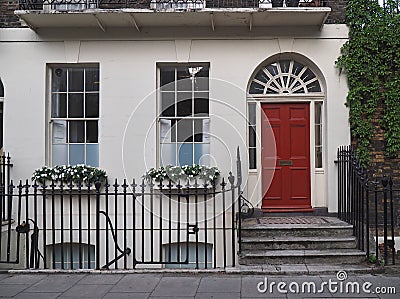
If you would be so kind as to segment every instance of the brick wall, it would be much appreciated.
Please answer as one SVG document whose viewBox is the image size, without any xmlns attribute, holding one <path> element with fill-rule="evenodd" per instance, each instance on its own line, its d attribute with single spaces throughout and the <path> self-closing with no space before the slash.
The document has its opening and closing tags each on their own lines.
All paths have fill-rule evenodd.
<svg viewBox="0 0 400 299">
<path fill-rule="evenodd" d="M 327 2 L 327 6 L 332 8 L 332 10 L 326 21 L 327 24 L 344 24 L 345 22 L 346 2 L 346 0 L 328 0 Z"/>
<path fill-rule="evenodd" d="M 400 236 L 400 203 L 398 199 L 400 196 L 400 160 L 399 156 L 395 158 L 391 158 L 385 155 L 385 148 L 384 131 L 380 124 L 380 120 L 382 117 L 383 111 L 383 107 L 381 106 L 377 108 L 377 109 L 373 118 L 372 122 L 374 129 L 374 135 L 369 148 L 371 155 L 371 162 L 370 164 L 371 176 L 375 177 L 378 181 L 378 188 L 381 189 L 382 187 L 381 179 L 385 176 L 392 176 L 393 180 L 394 212 L 395 235 Z M 383 193 L 379 193 L 377 197 L 378 205 L 378 222 L 380 226 L 380 233 L 383 225 L 384 205 Z M 373 223 L 375 218 L 375 203 L 374 196 L 370 195 L 370 223 Z M 352 138 L 353 145 L 357 146 L 357 139 Z M 390 224 L 390 212 L 388 215 L 389 226 Z M 388 202 L 388 213 L 390 210 L 390 205 Z"/>
<path fill-rule="evenodd" d="M 15 14 L 14 16 L 14 10 L 18 10 L 18 0 L 1 0 L 0 3 L 0 28 L 9 27 L 22 27 L 21 23 L 19 19 Z"/>
</svg>

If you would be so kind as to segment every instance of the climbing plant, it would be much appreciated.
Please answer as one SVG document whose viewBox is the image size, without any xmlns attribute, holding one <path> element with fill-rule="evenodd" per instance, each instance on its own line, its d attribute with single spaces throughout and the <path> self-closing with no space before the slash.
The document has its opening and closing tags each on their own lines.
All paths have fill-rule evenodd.
<svg viewBox="0 0 400 299">
<path fill-rule="evenodd" d="M 352 139 L 356 141 L 356 154 L 365 166 L 370 160 L 370 147 L 374 132 L 373 120 L 379 118 L 378 124 L 384 130 L 385 149 L 387 157 L 397 157 L 400 150 L 400 14 L 398 9 L 399 1 L 387 0 L 384 6 L 380 6 L 377 0 L 347 0 L 346 22 L 349 27 L 349 39 L 341 49 L 341 54 L 337 61 L 338 68 L 346 73 L 347 77 L 349 90 L 347 98 L 346 105 L 350 108 L 349 117 Z"/>
</svg>

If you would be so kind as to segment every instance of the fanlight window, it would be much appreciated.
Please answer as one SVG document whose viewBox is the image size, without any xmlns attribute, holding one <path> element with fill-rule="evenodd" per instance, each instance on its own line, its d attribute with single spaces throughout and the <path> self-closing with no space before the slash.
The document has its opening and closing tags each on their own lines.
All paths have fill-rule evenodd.
<svg viewBox="0 0 400 299">
<path fill-rule="evenodd" d="M 321 92 L 321 84 L 318 78 L 309 67 L 292 60 L 280 60 L 261 68 L 257 73 L 252 80 L 249 91 L 250 94 L 258 95 L 275 94 L 297 94 Z"/>
</svg>

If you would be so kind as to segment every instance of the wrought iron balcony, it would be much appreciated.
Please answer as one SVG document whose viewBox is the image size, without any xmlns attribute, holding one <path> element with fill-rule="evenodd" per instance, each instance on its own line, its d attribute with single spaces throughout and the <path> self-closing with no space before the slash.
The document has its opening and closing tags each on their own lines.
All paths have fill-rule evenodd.
<svg viewBox="0 0 400 299">
<path fill-rule="evenodd" d="M 49 11 L 53 10 L 60 11 L 81 11 L 91 9 L 122 9 L 126 8 L 141 9 L 152 9 L 157 11 L 168 10 L 196 10 L 208 8 L 216 9 L 223 8 L 271 8 L 286 7 L 290 8 L 297 7 L 323 7 L 327 6 L 327 0 L 241 0 L 19 0 L 19 10 L 38 10 Z"/>
<path fill-rule="evenodd" d="M 322 27 L 332 9 L 327 6 L 327 0 L 185 0 L 19 0 L 19 10 L 14 12 L 33 30 L 40 28 L 100 28 L 103 32 L 110 28 L 134 27 L 139 31 L 143 28 L 159 28 L 174 27 L 182 29 L 193 27 L 211 28 L 214 33 L 216 27 L 234 27 L 239 28 L 247 27 L 250 31 L 254 28 L 261 27 L 291 26 L 297 28 L 307 26 Z"/>
</svg>

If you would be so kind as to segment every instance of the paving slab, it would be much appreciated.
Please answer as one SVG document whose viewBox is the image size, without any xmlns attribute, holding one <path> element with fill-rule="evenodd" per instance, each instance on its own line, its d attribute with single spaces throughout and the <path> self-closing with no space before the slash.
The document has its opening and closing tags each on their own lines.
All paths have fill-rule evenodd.
<svg viewBox="0 0 400 299">
<path fill-rule="evenodd" d="M 26 274 L 22 275 L 7 275 L 4 279 L 0 280 L 0 285 L 3 284 L 33 284 L 47 277 L 49 275 L 41 274 Z"/>
<path fill-rule="evenodd" d="M 32 285 L 31 287 L 27 289 L 27 292 L 37 292 L 42 293 L 51 292 L 49 293 L 58 292 L 64 292 L 70 288 L 74 285 L 86 275 L 79 274 L 73 274 L 69 275 L 63 274 L 56 274 L 52 275 L 49 275 L 45 278 L 41 280 L 37 283 Z"/>
<path fill-rule="evenodd" d="M 190 296 L 194 297 L 195 296 L 200 283 L 200 277 L 163 277 L 155 289 L 151 296 L 169 296 L 173 297 L 178 296 L 184 297 L 186 296 Z"/>
<path fill-rule="evenodd" d="M 212 277 L 206 277 L 202 278 L 199 286 L 197 292 L 198 293 L 240 293 L 241 287 L 241 278 L 232 278 Z"/>
<path fill-rule="evenodd" d="M 114 292 L 112 293 L 108 293 L 102 298 L 105 299 L 146 299 L 149 297 L 150 293 L 118 293 Z"/>
<path fill-rule="evenodd" d="M 92 285 L 76 284 L 70 288 L 59 297 L 62 298 L 102 298 L 112 287 L 112 285 Z"/>
<path fill-rule="evenodd" d="M 146 274 L 127 274 L 116 283 L 109 292 L 123 293 L 125 292 L 132 293 L 151 293 L 157 285 L 161 279 L 162 275 Z"/>
<path fill-rule="evenodd" d="M 113 285 L 119 282 L 124 276 L 123 274 L 88 274 L 79 281 L 78 284 L 108 284 Z"/>
<path fill-rule="evenodd" d="M 0 287 L 0 297 L 11 297 L 15 296 L 26 289 L 31 285 L 27 284 L 2 284 Z"/>
</svg>

